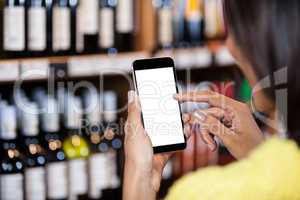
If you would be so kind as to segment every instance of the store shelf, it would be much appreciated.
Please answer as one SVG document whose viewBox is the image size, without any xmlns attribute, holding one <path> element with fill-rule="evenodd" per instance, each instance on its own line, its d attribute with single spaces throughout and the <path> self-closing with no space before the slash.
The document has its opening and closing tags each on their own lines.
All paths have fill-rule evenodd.
<svg viewBox="0 0 300 200">
<path fill-rule="evenodd" d="M 98 54 L 88 55 L 55 57 L 14 59 L 0 60 L 0 82 L 14 81 L 18 79 L 27 80 L 40 80 L 47 79 L 49 74 L 50 64 L 66 64 L 68 67 L 67 71 L 69 77 L 73 77 L 92 76 L 103 74 L 128 73 L 131 69 L 132 63 L 135 59 L 149 58 L 151 53 L 140 51 L 142 52 L 135 52 L 114 54 L 110 55 Z"/>
<path fill-rule="evenodd" d="M 236 63 L 234 59 L 227 48 L 225 46 L 221 46 L 216 52 L 215 55 L 215 62 L 217 65 L 218 66 L 225 66 L 237 64 Z"/>
<path fill-rule="evenodd" d="M 160 51 L 155 54 L 155 57 L 159 57 L 164 56 L 172 57 L 174 59 L 177 69 L 184 69 L 199 68 L 203 68 L 210 67 L 213 61 L 213 58 L 212 53 L 209 48 L 205 47 L 201 48 L 192 48 L 176 49 Z"/>
<path fill-rule="evenodd" d="M 212 49 L 208 47 L 194 48 L 174 49 L 158 51 L 153 56 L 150 52 L 142 51 L 125 53 L 121 53 L 108 55 L 100 54 L 56 57 L 34 58 L 16 59 L 0 60 L 0 82 L 14 81 L 18 79 L 25 80 L 45 80 L 49 75 L 50 64 L 66 64 L 67 68 L 68 77 L 81 77 L 96 76 L 104 74 L 120 74 L 129 73 L 131 70 L 132 62 L 137 59 L 156 57 L 163 57 L 168 56 L 174 59 L 177 69 L 181 70 L 205 68 L 211 67 L 213 63 L 219 66 L 228 66 L 236 64 L 234 60 L 228 51 L 226 47 L 222 45 Z"/>
<path fill-rule="evenodd" d="M 85 57 L 84 56 L 78 57 L 71 57 L 68 61 L 68 75 L 72 77 L 80 76 L 88 76 L 100 74 L 111 74 L 126 73 L 131 72 L 132 62 L 137 59 L 149 58 L 150 54 L 146 52 L 136 52 L 132 53 L 128 53 L 108 55 L 97 55 Z"/>
<path fill-rule="evenodd" d="M 8 62 L 1 62 L 0 65 L 0 81 L 4 82 L 8 81 L 12 81 L 18 79 L 19 75 L 19 62 L 17 61 L 10 61 Z"/>
<path fill-rule="evenodd" d="M 48 59 L 35 59 L 31 60 L 27 59 L 29 60 L 21 60 L 19 64 L 20 68 L 20 77 L 18 77 L 22 80 L 26 80 L 47 79 L 47 78 L 49 74 L 49 69 L 50 63 Z"/>
</svg>

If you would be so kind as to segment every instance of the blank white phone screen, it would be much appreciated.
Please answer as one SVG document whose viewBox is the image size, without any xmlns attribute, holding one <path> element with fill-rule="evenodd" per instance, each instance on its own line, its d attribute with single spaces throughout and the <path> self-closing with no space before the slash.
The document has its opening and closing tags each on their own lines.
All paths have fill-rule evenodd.
<svg viewBox="0 0 300 200">
<path fill-rule="evenodd" d="M 161 146 L 183 143 L 185 142 L 181 118 L 180 111 L 179 103 L 173 98 L 173 95 L 176 94 L 176 85 L 173 68 L 171 67 L 166 67 L 164 68 L 137 70 L 135 71 L 136 85 L 138 90 L 142 113 L 144 122 L 144 126 L 146 131 L 149 136 L 154 147 Z"/>
</svg>

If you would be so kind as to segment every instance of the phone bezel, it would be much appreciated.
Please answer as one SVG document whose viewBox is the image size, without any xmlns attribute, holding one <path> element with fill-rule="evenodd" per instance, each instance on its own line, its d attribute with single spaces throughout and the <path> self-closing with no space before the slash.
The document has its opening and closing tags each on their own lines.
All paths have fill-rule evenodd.
<svg viewBox="0 0 300 200">
<path fill-rule="evenodd" d="M 174 81 L 175 79 L 176 92 L 178 93 L 177 79 L 175 65 L 173 59 L 169 57 L 164 57 L 160 58 L 155 58 L 147 59 L 135 60 L 133 63 L 133 74 L 134 86 L 137 93 L 138 95 L 139 93 L 136 81 L 136 75 L 135 71 L 139 70 L 156 69 L 161 68 L 172 67 L 173 69 Z M 170 144 L 171 145 L 157 146 L 153 147 L 153 149 L 154 153 L 158 153 L 175 151 L 184 150 L 186 147 L 186 137 L 183 131 L 184 141 L 184 143 Z M 182 126 L 182 130 L 184 130 L 184 124 L 182 119 L 180 116 Z M 180 114 L 182 117 L 182 113 L 181 108 L 179 103 L 178 103 Z M 142 122 L 143 120 L 143 113 L 142 115 Z"/>
</svg>

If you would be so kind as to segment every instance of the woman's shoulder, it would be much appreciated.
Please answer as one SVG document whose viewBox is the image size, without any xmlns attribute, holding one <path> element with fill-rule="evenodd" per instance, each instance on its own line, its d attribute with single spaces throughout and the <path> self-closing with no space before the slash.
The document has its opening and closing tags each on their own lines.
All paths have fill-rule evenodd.
<svg viewBox="0 0 300 200">
<path fill-rule="evenodd" d="M 250 194 L 251 199 L 265 199 L 278 200 L 288 196 L 288 199 L 300 199 L 300 195 L 298 191 L 298 184 L 300 180 L 300 150 L 296 143 L 290 140 L 285 140 L 273 137 L 269 139 L 257 148 L 246 158 L 223 167 L 209 167 L 189 174 L 176 182 L 173 188 L 171 188 L 170 193 L 167 199 L 191 199 L 214 199 L 214 195 L 218 194 L 217 199 L 221 200 L 230 198 L 231 200 L 246 198 L 247 200 Z M 180 194 L 184 191 L 185 198 L 180 198 Z"/>
<path fill-rule="evenodd" d="M 300 151 L 299 147 L 295 141 L 288 139 L 284 139 L 274 136 L 272 137 L 268 139 L 261 145 L 252 152 L 252 155 L 257 156 L 262 156 L 266 154 L 273 153 L 285 154 L 286 153 L 292 153 L 292 155 L 300 157 Z"/>
<path fill-rule="evenodd" d="M 243 160 L 242 162 L 248 162 L 253 164 L 266 165 L 269 167 L 276 167 L 281 168 L 284 166 L 288 166 L 293 165 L 296 171 L 300 172 L 300 168 L 299 167 L 297 171 L 296 166 L 300 167 L 300 151 L 299 147 L 296 142 L 292 141 L 294 140 L 282 139 L 277 137 L 274 137 L 267 139 L 267 141 L 254 150 L 249 156 L 249 157 Z M 272 165 L 272 164 L 276 164 L 277 165 Z"/>
</svg>

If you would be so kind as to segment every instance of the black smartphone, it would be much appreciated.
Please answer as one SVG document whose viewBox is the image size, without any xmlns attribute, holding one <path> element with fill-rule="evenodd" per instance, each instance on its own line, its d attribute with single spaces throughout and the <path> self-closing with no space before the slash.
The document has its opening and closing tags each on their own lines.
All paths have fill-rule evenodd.
<svg viewBox="0 0 300 200">
<path fill-rule="evenodd" d="M 145 129 L 151 140 L 155 154 L 157 153 L 182 150 L 186 148 L 186 139 L 184 133 L 183 122 L 181 116 L 181 111 L 179 103 L 173 98 L 174 94 L 178 93 L 176 74 L 174 63 L 172 59 L 173 58 L 166 57 L 162 58 L 158 58 L 137 60 L 133 63 L 133 75 L 135 87 L 140 100 L 143 124 Z"/>
</svg>

